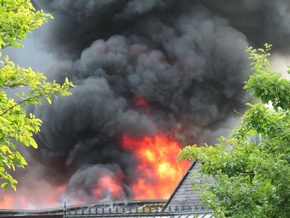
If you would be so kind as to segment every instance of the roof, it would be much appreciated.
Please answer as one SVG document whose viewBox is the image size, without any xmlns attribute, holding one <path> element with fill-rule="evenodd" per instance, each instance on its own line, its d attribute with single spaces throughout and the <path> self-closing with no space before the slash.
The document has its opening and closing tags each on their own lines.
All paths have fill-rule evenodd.
<svg viewBox="0 0 290 218">
<path fill-rule="evenodd" d="M 194 207 L 193 211 L 199 212 L 200 213 L 204 212 L 206 214 L 211 214 L 209 209 L 201 203 L 201 195 L 199 190 L 194 190 L 192 186 L 193 186 L 194 182 L 195 184 L 199 184 L 201 185 L 207 183 L 212 183 L 214 179 L 210 178 L 208 179 L 206 178 L 201 176 L 199 172 L 201 164 L 199 162 L 195 161 L 196 162 L 193 162 L 184 176 L 177 186 L 172 194 L 164 206 L 165 210 L 169 209 L 167 208 L 172 208 L 180 206 L 190 207 Z"/>
</svg>

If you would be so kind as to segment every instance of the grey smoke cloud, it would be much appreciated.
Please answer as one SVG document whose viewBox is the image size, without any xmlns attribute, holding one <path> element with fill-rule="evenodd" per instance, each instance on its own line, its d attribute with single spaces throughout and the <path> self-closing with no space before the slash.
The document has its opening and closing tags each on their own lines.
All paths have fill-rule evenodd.
<svg viewBox="0 0 290 218">
<path fill-rule="evenodd" d="M 111 200 L 110 198 L 112 195 L 112 191 L 118 187 L 117 190 L 121 190 L 118 195 L 116 200 L 122 200 L 135 195 L 126 184 L 122 183 L 124 176 L 123 172 L 117 164 L 104 165 L 106 166 L 98 165 L 88 166 L 75 172 L 71 178 L 67 186 L 68 198 L 81 198 L 89 202 L 93 202 L 97 196 L 102 200 L 107 198 Z M 96 187 L 101 187 L 103 188 L 96 189 Z"/>
<path fill-rule="evenodd" d="M 206 0 L 204 1 L 198 1 L 205 5 L 212 11 L 220 15 L 229 19 L 231 25 L 241 31 L 247 36 L 250 43 L 256 46 L 261 46 L 265 43 L 270 43 L 274 45 L 274 49 L 282 50 L 286 53 L 289 48 L 290 38 L 290 28 L 289 24 L 290 20 L 290 5 L 289 1 L 281 0 L 276 1 L 266 0 L 259 0 L 255 1 L 251 0 L 235 0 L 230 2 L 221 0 L 215 1 Z"/>
<path fill-rule="evenodd" d="M 40 133 L 36 137 L 40 149 L 30 152 L 29 162 L 42 164 L 41 174 L 49 183 L 58 185 L 67 184 L 67 196 L 73 195 L 86 201 L 101 200 L 107 196 L 105 191 L 99 199 L 93 199 L 91 190 L 99 185 L 97 175 L 106 174 L 115 177 L 122 175 L 122 183 L 118 185 L 122 190 L 121 199 L 131 199 L 135 197 L 133 191 L 128 187 L 140 176 L 136 168 L 136 157 L 121 148 L 121 136 L 126 135 L 133 137 L 151 136 L 157 133 L 169 134 L 173 132 L 182 145 L 207 142 L 212 143 L 219 134 L 227 134 L 235 116 L 234 110 L 243 112 L 245 103 L 249 100 L 242 87 L 250 72 L 248 58 L 245 52 L 246 46 L 271 42 L 278 48 L 288 42 L 289 28 L 287 24 L 289 17 L 289 3 L 285 1 L 229 1 L 147 0 L 92 0 L 88 1 L 53 0 L 36 2 L 38 6 L 53 14 L 55 18 L 46 28 L 42 37 L 47 50 L 53 53 L 58 58 L 47 77 L 60 81 L 67 76 L 76 84 L 71 97 L 56 99 L 52 106 L 45 104 L 33 111 L 44 121 Z M 149 103 L 146 107 L 135 103 L 138 98 L 144 99 Z M 30 163 L 28 170 L 39 172 Z"/>
</svg>

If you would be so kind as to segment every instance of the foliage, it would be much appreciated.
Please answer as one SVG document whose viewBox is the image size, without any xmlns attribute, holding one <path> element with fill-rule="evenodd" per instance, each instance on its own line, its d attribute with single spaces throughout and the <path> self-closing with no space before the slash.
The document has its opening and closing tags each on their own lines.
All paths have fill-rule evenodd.
<svg viewBox="0 0 290 218">
<path fill-rule="evenodd" d="M 250 108 L 244 115 L 240 124 L 232 133 L 229 139 L 221 137 L 219 144 L 213 146 L 205 145 L 203 148 L 196 145 L 186 147 L 180 152 L 178 160 L 197 160 L 202 164 L 200 171 L 204 176 L 212 176 L 215 182 L 199 188 L 203 196 L 203 202 L 212 208 L 216 217 L 289 217 L 290 211 L 290 123 L 289 115 L 290 91 L 290 81 L 281 77 L 281 74 L 272 71 L 268 59 L 271 46 L 265 43 L 265 49 L 258 49 L 248 48 L 249 57 L 252 62 L 252 69 L 254 73 L 245 84 L 244 88 L 255 98 L 260 99 L 263 103 L 252 104 L 248 104 Z"/>
<path fill-rule="evenodd" d="M 37 149 L 37 145 L 32 135 L 40 131 L 41 120 L 37 118 L 32 114 L 27 114 L 23 106 L 41 104 L 43 97 L 51 104 L 51 97 L 59 95 L 66 96 L 70 95 L 69 88 L 74 86 L 67 78 L 62 85 L 58 84 L 54 81 L 50 83 L 46 81 L 46 77 L 41 73 L 36 73 L 30 68 L 26 69 L 15 65 L 12 61 L 10 61 L 8 56 L 3 57 L 1 51 L 8 47 L 22 47 L 20 41 L 25 38 L 27 33 L 34 30 L 43 24 L 48 18 L 52 18 L 50 14 L 46 14 L 42 11 L 37 11 L 33 6 L 29 0 L 0 0 L 0 45 L 1 49 L 0 54 L 0 179 L 2 182 L 1 187 L 5 189 L 11 186 L 15 191 L 17 182 L 12 176 L 10 171 L 16 169 L 16 167 L 24 168 L 27 163 L 24 158 L 17 149 L 18 144 L 22 144 L 28 147 L 31 146 Z M 26 91 L 17 94 L 17 100 L 7 96 L 7 91 L 13 89 L 19 88 L 23 86 Z"/>
</svg>

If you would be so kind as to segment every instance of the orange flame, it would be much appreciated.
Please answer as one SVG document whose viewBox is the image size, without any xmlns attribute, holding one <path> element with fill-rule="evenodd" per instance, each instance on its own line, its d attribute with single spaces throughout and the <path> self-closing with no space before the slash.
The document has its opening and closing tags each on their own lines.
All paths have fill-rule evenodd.
<svg viewBox="0 0 290 218">
<path fill-rule="evenodd" d="M 36 187 L 34 191 L 27 189 L 17 190 L 17 192 L 13 192 L 13 193 L 9 190 L 1 190 L 0 188 L 0 209 L 35 209 L 52 207 L 56 207 L 61 205 L 60 201 L 61 197 L 64 192 L 66 187 L 64 185 L 60 186 L 45 186 L 45 185 L 40 189 Z M 43 194 L 39 194 L 35 195 L 35 193 L 41 193 Z"/>
<path fill-rule="evenodd" d="M 5 209 L 10 207 L 13 203 L 13 197 L 9 195 L 6 195 L 0 202 L 0 209 Z"/>
<path fill-rule="evenodd" d="M 124 149 L 133 153 L 138 159 L 137 169 L 140 176 L 137 178 L 135 183 L 131 186 L 135 193 L 137 200 L 146 199 L 164 199 L 168 198 L 191 163 L 185 162 L 176 163 L 176 158 L 179 151 L 180 147 L 177 141 L 163 135 L 156 135 L 155 137 L 131 138 L 125 135 L 122 139 L 122 145 Z"/>
<path fill-rule="evenodd" d="M 93 192 L 94 196 L 98 199 L 102 199 L 103 197 L 102 195 L 107 192 L 107 193 L 112 195 L 115 199 L 121 199 L 121 193 L 122 191 L 119 184 L 120 184 L 120 182 L 113 178 L 109 176 L 105 175 L 99 179 L 99 184 L 98 188 L 94 189 Z"/>
<path fill-rule="evenodd" d="M 169 137 L 162 135 L 157 135 L 154 137 L 132 138 L 125 135 L 122 139 L 122 148 L 132 153 L 137 158 L 136 175 L 135 182 L 129 185 L 134 191 L 136 200 L 149 199 L 167 199 L 170 195 L 188 168 L 190 163 L 186 162 L 177 163 L 176 160 L 177 155 L 180 149 L 180 146 L 177 141 Z M 54 207 L 60 204 L 61 195 L 66 191 L 66 185 L 62 185 L 54 187 L 54 191 L 48 193 L 44 190 L 51 190 L 51 185 L 46 188 L 37 192 L 45 192 L 46 198 L 40 198 L 37 196 L 31 195 L 27 192 L 22 192 L 16 196 L 13 194 L 3 193 L 0 189 L 0 209 L 15 208 L 24 208 L 28 209 L 43 208 L 47 207 L 48 205 Z M 103 199 L 111 195 L 115 200 L 122 200 L 125 196 L 122 189 L 123 179 L 125 179 L 121 176 L 116 177 L 108 175 L 102 175 L 97 181 L 97 188 L 93 189 L 91 193 L 95 196 L 95 199 Z M 73 200 L 74 204 L 83 202 L 78 202 L 77 199 L 72 198 L 69 200 Z"/>
</svg>

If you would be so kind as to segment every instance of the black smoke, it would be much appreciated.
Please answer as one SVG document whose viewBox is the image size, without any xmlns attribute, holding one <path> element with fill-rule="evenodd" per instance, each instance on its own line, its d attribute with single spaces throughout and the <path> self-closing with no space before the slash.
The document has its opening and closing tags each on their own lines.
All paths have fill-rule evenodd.
<svg viewBox="0 0 290 218">
<path fill-rule="evenodd" d="M 256 0 L 217 1 L 203 0 L 73 0 L 51 0 L 49 1 L 35 1 L 37 6 L 52 14 L 55 18 L 49 24 L 42 36 L 45 49 L 55 55 L 58 60 L 47 74 L 49 78 L 61 81 L 67 76 L 77 86 L 71 90 L 73 96 L 54 100 L 54 105 L 44 105 L 35 109 L 34 113 L 44 121 L 40 132 L 36 137 L 40 149 L 31 152 L 29 159 L 31 163 L 28 171 L 37 163 L 34 172 L 41 178 L 56 186 L 68 183 L 67 194 L 79 194 L 79 199 L 94 200 L 91 191 L 98 182 L 99 175 L 108 174 L 114 177 L 122 178 L 122 195 L 120 200 L 135 198 L 134 194 L 129 187 L 139 175 L 134 166 L 137 158 L 123 150 L 120 145 L 122 136 L 126 134 L 132 137 L 152 136 L 157 133 L 164 134 L 174 134 L 182 145 L 207 142 L 212 143 L 217 136 L 227 134 L 232 125 L 232 120 L 236 115 L 234 111 L 243 112 L 248 98 L 242 88 L 250 72 L 248 57 L 245 50 L 248 45 L 261 46 L 264 42 L 272 43 L 276 49 L 287 47 L 290 33 L 289 1 Z M 149 103 L 147 107 L 136 104 L 136 99 L 145 99 Z M 108 193 L 104 191 L 102 198 L 106 198 Z"/>
</svg>

